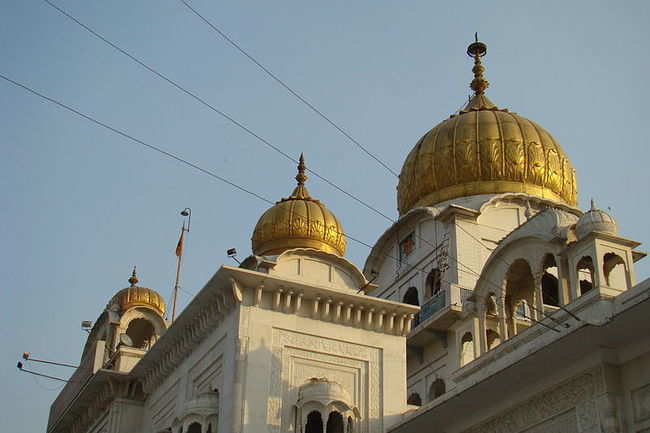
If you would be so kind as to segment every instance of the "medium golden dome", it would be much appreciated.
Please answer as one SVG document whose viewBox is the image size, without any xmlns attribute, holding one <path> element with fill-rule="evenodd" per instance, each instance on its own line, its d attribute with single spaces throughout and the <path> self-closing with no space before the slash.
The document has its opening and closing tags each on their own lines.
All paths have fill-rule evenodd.
<svg viewBox="0 0 650 433">
<path fill-rule="evenodd" d="M 299 172 L 296 178 L 298 184 L 290 196 L 282 199 L 264 213 L 257 222 L 252 238 L 252 250 L 255 255 L 277 255 L 289 249 L 296 248 L 311 248 L 343 256 L 346 249 L 346 243 L 343 229 L 337 218 L 319 201 L 312 198 L 304 185 L 306 180 L 304 159 L 302 153 L 298 167 Z"/>
<path fill-rule="evenodd" d="M 157 312 L 160 316 L 164 316 L 166 309 L 165 303 L 162 297 L 155 291 L 148 288 L 136 286 L 137 280 L 135 267 L 132 274 L 129 279 L 130 287 L 124 288 L 114 295 L 109 304 L 114 304 L 118 305 L 120 309 L 120 314 L 132 307 L 142 307 L 149 308 Z"/>
<path fill-rule="evenodd" d="M 483 94 L 488 85 L 482 74 L 484 69 L 479 60 L 486 52 L 486 46 L 480 42 L 474 42 L 468 49 L 468 54 L 475 59 L 474 71 L 475 77 L 470 87 L 475 90 L 475 95 L 461 111 L 434 127 L 422 137 L 408 155 L 401 170 L 398 187 L 398 208 L 400 215 L 415 207 L 432 205 L 449 199 L 481 194 L 513 192 L 526 193 L 573 205 L 577 203 L 577 188 L 574 168 L 556 140 L 544 129 L 535 123 L 506 109 L 500 109 Z"/>
</svg>

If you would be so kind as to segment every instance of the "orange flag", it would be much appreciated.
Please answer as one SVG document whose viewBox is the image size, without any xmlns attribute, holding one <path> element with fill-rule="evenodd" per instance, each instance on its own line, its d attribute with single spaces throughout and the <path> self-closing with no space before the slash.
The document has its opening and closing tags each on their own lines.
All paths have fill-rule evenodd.
<svg viewBox="0 0 650 433">
<path fill-rule="evenodd" d="M 175 253 L 178 258 L 182 255 L 183 251 L 184 235 L 185 231 L 184 222 L 183 225 L 178 243 L 176 249 Z"/>
</svg>

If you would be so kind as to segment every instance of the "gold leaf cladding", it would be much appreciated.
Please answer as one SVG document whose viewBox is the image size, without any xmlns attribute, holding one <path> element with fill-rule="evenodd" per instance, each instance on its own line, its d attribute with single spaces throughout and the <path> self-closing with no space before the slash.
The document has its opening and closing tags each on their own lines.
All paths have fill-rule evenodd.
<svg viewBox="0 0 650 433">
<path fill-rule="evenodd" d="M 560 147 L 549 133 L 529 120 L 508 111 L 498 109 L 491 102 L 481 105 L 489 108 L 469 109 L 442 122 L 426 134 L 409 154 L 402 169 L 398 186 L 398 206 L 401 215 L 415 207 L 435 204 L 443 201 L 475 194 L 514 192 L 523 191 L 575 205 L 577 199 L 575 171 Z"/>
<path fill-rule="evenodd" d="M 550 149 L 547 154 L 547 186 L 552 189 L 558 191 L 562 191 L 562 176 L 561 169 L 560 156 L 558 152 L 554 149 Z"/>
<path fill-rule="evenodd" d="M 505 140 L 505 170 L 504 179 L 518 182 L 522 182 L 524 179 L 525 165 L 525 158 L 523 141 L 519 138 L 513 138 Z"/>
<path fill-rule="evenodd" d="M 327 225 L 327 221 L 337 221 L 333 214 L 319 202 L 310 198 L 303 199 L 289 198 L 279 202 L 263 214 L 256 226 L 252 236 L 252 244 L 253 252 L 258 255 L 275 255 L 291 248 L 315 248 L 341 255 L 345 253 L 346 245 L 342 229 L 338 223 Z M 309 208 L 309 217 L 302 214 Z"/>
<path fill-rule="evenodd" d="M 502 151 L 500 137 L 482 137 L 479 143 L 481 159 L 481 178 L 489 180 L 500 178 L 502 175 L 502 168 L 503 164 L 502 159 Z"/>
<path fill-rule="evenodd" d="M 545 161 L 544 154 L 544 150 L 541 144 L 532 140 L 528 145 L 528 181 L 537 185 L 543 186 L 544 184 Z"/>
</svg>

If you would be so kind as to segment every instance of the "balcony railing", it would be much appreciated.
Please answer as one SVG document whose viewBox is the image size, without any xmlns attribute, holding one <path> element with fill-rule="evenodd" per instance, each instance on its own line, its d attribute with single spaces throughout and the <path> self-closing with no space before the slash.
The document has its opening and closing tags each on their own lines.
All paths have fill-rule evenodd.
<svg viewBox="0 0 650 433">
<path fill-rule="evenodd" d="M 426 321 L 434 315 L 446 307 L 452 305 L 460 308 L 466 302 L 469 297 L 473 295 L 473 291 L 459 286 L 453 283 L 449 288 L 444 289 L 429 299 L 423 304 L 421 306 L 420 312 L 415 315 L 412 327 L 413 328 Z"/>
<path fill-rule="evenodd" d="M 419 313 L 417 313 L 414 319 L 414 323 L 413 327 L 417 326 L 421 322 L 425 321 L 434 314 L 446 306 L 447 302 L 446 290 L 442 290 L 437 294 L 432 297 L 423 304 Z"/>
</svg>

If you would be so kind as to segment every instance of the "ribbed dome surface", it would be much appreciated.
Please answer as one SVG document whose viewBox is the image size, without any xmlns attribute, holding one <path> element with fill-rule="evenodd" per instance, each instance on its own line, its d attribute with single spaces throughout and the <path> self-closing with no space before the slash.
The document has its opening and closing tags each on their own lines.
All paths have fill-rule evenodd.
<svg viewBox="0 0 650 433">
<path fill-rule="evenodd" d="M 408 155 L 402 168 L 398 188 L 398 208 L 401 215 L 416 207 L 429 205 L 455 198 L 488 193 L 521 192 L 575 205 L 577 200 L 575 171 L 559 144 L 546 130 L 526 118 L 497 107 L 484 95 L 476 95 L 462 111 L 437 125 L 423 136 Z"/>
<path fill-rule="evenodd" d="M 253 253 L 257 255 L 277 255 L 291 248 L 312 248 L 336 254 L 341 256 L 345 255 L 346 245 L 345 236 L 341 225 L 337 218 L 319 201 L 312 198 L 304 185 L 306 178 L 304 174 L 304 161 L 301 154 L 299 173 L 296 177 L 298 185 L 290 196 L 282 199 L 264 213 L 257 222 L 252 238 L 252 245 Z"/>
<path fill-rule="evenodd" d="M 129 279 L 131 286 L 121 290 L 114 295 L 109 304 L 117 304 L 120 309 L 120 314 L 132 307 L 137 307 L 137 306 L 149 308 L 157 312 L 160 316 L 164 316 L 166 309 L 164 299 L 154 290 L 144 287 L 136 286 L 138 280 L 135 274 L 135 268 L 132 275 Z"/>
<path fill-rule="evenodd" d="M 591 209 L 580 217 L 580 218 L 576 224 L 576 233 L 579 239 L 580 239 L 592 232 L 598 232 L 617 235 L 617 223 L 607 212 L 596 208 L 592 199 Z"/>
</svg>

